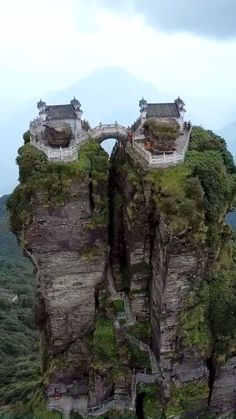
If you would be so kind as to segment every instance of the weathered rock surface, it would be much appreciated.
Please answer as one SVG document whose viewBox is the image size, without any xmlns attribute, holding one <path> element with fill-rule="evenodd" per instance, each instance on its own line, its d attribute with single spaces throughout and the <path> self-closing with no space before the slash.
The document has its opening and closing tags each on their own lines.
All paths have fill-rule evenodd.
<svg viewBox="0 0 236 419">
<path fill-rule="evenodd" d="M 180 388 L 184 386 L 188 389 L 201 387 L 201 394 L 196 395 L 196 402 L 192 400 L 192 417 L 207 408 L 210 394 L 210 387 L 208 387 L 209 373 L 205 357 L 196 350 L 190 350 L 183 347 L 180 339 L 181 315 L 186 306 L 186 300 L 190 292 L 193 281 L 203 274 L 206 267 L 206 259 L 204 254 L 200 256 L 182 239 L 171 235 L 168 227 L 168 223 L 153 205 L 150 185 L 136 180 L 131 161 L 126 157 L 127 166 L 121 167 L 112 175 L 113 191 L 113 240 L 111 253 L 114 273 L 123 271 L 122 279 L 119 275 L 116 284 L 122 290 L 122 283 L 128 289 L 131 302 L 132 310 L 138 320 L 147 320 L 151 322 L 152 331 L 151 336 L 152 347 L 159 361 L 163 379 L 162 385 L 164 397 L 171 402 L 172 394 L 172 388 Z M 234 363 L 234 358 L 222 368 L 216 379 L 210 406 L 214 413 L 225 413 L 235 408 L 235 394 L 233 384 L 235 380 L 233 369 Z M 119 157 L 122 161 L 122 150 Z M 223 391 L 222 386 L 227 386 Z M 129 175 L 132 180 L 128 181 Z"/>
<path fill-rule="evenodd" d="M 44 135 L 46 143 L 53 147 L 64 147 L 68 146 L 72 137 L 72 131 L 70 125 L 66 124 L 55 127 L 50 126 L 46 126 Z"/>
<path fill-rule="evenodd" d="M 103 227 L 91 228 L 91 212 L 88 179 L 79 185 L 75 183 L 70 185 L 69 190 L 71 197 L 67 199 L 65 204 L 59 204 L 53 207 L 42 205 L 46 198 L 38 195 L 38 203 L 35 204 L 33 221 L 25 235 L 26 246 L 38 270 L 37 275 L 37 298 L 36 317 L 46 339 L 47 357 L 56 359 L 58 355 L 67 353 L 66 357 L 71 359 L 74 366 L 80 365 L 80 370 L 76 369 L 76 380 L 72 373 L 68 375 L 68 371 L 63 371 L 66 366 L 62 363 L 62 372 L 66 382 L 75 383 L 74 392 L 76 385 L 80 395 L 82 387 L 77 384 L 89 375 L 89 367 L 91 359 L 91 355 L 85 338 L 94 330 L 96 307 L 95 292 L 104 282 L 105 269 L 107 262 L 107 229 Z M 51 384 L 58 382 L 58 374 L 52 379 Z M 50 368 L 50 361 L 45 360 L 49 363 L 46 368 Z"/>
<path fill-rule="evenodd" d="M 180 218 L 171 225 L 161 204 L 162 198 L 166 207 L 176 205 L 175 198 L 169 197 L 165 189 L 161 190 L 159 180 L 151 178 L 123 147 L 119 147 L 111 160 L 109 197 L 110 201 L 110 221 L 106 220 L 107 193 L 104 189 L 104 173 L 98 173 L 102 159 L 92 164 L 85 159 L 89 151 L 96 157 L 98 151 L 94 148 L 85 151 L 83 165 L 89 173 L 78 181 L 64 179 L 62 200 L 50 202 L 50 196 L 43 193 L 33 196 L 32 207 L 33 218 L 24 234 L 25 247 L 37 267 L 36 281 L 37 289 L 36 320 L 43 333 L 43 357 L 45 380 L 48 395 L 53 406 L 56 390 L 65 398 L 59 402 L 61 412 L 75 408 L 85 416 L 87 407 L 98 408 L 99 403 L 109 403 L 114 407 L 114 400 L 127 401 L 126 405 L 133 409 L 138 384 L 154 384 L 159 404 L 169 418 L 185 414 L 195 417 L 209 407 L 214 414 L 223 415 L 236 409 L 235 377 L 236 357 L 229 358 L 220 368 L 216 366 L 216 375 L 211 363 L 214 353 L 212 334 L 208 326 L 207 344 L 200 346 L 184 342 L 182 331 L 184 311 L 198 305 L 197 294 L 192 293 L 193 285 L 200 282 L 213 258 L 219 259 L 221 248 L 220 228 L 211 260 L 207 254 L 207 247 L 198 247 L 190 238 L 193 227 Z M 203 208 L 201 184 L 200 197 L 196 212 L 202 224 L 205 216 Z M 196 329 L 198 345 L 202 337 L 198 322 L 191 318 Z M 56 145 L 54 135 L 50 131 L 48 141 Z M 205 320 L 206 304 L 200 311 L 201 319 Z M 209 290 L 207 281 L 203 299 L 208 297 Z M 185 203 L 192 210 L 189 196 Z M 209 226 L 204 224 L 202 236 Z M 189 295 L 194 296 L 188 305 Z M 64 141 L 63 135 L 57 141 Z M 108 269 L 111 276 L 107 277 Z"/>
<path fill-rule="evenodd" d="M 235 413 L 236 409 L 236 357 L 234 356 L 228 360 L 216 371 L 216 375 L 214 383 L 213 388 L 211 399 L 211 403 L 210 404 L 212 408 L 217 415 L 221 415 L 227 412 Z"/>
</svg>

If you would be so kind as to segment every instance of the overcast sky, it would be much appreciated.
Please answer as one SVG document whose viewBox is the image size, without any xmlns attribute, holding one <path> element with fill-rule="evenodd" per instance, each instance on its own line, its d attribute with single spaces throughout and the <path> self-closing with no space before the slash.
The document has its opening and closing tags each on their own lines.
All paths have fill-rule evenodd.
<svg viewBox="0 0 236 419">
<path fill-rule="evenodd" d="M 236 0 L 68 0 L 0 0 L 1 11 L 0 16 L 0 52 L 1 56 L 0 77 L 0 104 L 2 109 L 0 118 L 4 118 L 13 103 L 20 103 L 32 97 L 42 97 L 45 92 L 63 89 L 77 80 L 86 76 L 95 69 L 110 66 L 120 66 L 142 80 L 154 84 L 159 90 L 174 97 L 179 94 L 184 98 L 191 98 L 201 109 L 201 103 L 209 104 L 210 113 L 218 115 L 220 110 L 232 107 L 236 102 Z"/>
</svg>

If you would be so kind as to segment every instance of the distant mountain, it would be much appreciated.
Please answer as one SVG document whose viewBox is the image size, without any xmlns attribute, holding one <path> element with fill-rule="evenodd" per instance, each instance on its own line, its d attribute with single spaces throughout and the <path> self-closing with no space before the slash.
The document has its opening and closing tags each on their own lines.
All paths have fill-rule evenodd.
<svg viewBox="0 0 236 419">
<path fill-rule="evenodd" d="M 164 101 L 174 98 L 167 98 L 156 89 L 152 84 L 140 81 L 126 71 L 120 68 L 104 68 L 96 71 L 89 76 L 75 83 L 67 89 L 49 94 L 42 97 L 48 104 L 67 103 L 75 96 L 80 100 L 84 114 L 85 119 L 89 120 L 92 126 L 96 125 L 101 121 L 105 123 L 118 121 L 122 124 L 129 125 L 139 116 L 139 109 L 138 102 L 142 96 L 146 97 L 149 101 Z M 9 193 L 17 183 L 17 168 L 15 164 L 15 159 L 17 154 L 17 150 L 22 143 L 22 133 L 28 129 L 29 121 L 37 115 L 36 103 L 39 98 L 33 100 L 23 106 L 18 110 L 4 123 L 0 124 L 1 151 L 0 160 L 0 165 L 2 172 L 1 178 L 5 181 L 0 184 L 0 194 Z"/>
</svg>

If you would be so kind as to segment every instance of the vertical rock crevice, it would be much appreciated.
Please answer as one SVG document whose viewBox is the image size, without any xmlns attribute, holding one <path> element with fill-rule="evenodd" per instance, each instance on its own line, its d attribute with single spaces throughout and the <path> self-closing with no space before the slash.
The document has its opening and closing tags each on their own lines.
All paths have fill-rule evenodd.
<svg viewBox="0 0 236 419">
<path fill-rule="evenodd" d="M 144 419 L 144 412 L 143 405 L 145 394 L 141 392 L 137 394 L 136 403 L 136 413 L 137 419 Z"/>
<path fill-rule="evenodd" d="M 217 366 L 216 368 L 216 363 L 214 355 L 214 351 L 206 361 L 206 365 L 208 370 L 209 376 L 208 380 L 209 390 L 208 406 L 212 405 L 211 404 L 211 400 L 214 386 L 216 376 L 216 372 Z"/>
</svg>

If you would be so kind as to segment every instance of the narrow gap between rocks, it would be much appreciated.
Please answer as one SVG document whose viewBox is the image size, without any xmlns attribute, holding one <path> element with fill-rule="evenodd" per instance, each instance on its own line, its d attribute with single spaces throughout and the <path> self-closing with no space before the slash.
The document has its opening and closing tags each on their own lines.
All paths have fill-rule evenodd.
<svg viewBox="0 0 236 419">
<path fill-rule="evenodd" d="M 143 393 L 139 393 L 141 394 L 137 394 L 136 403 L 136 415 L 138 419 L 144 419 L 143 404 L 145 394 Z"/>
<path fill-rule="evenodd" d="M 206 360 L 206 365 L 208 369 L 209 375 L 208 381 L 209 389 L 208 405 L 210 406 L 211 399 L 213 390 L 213 388 L 215 380 L 216 372 L 216 368 L 214 358 L 214 354 L 212 354 L 211 357 Z"/>
</svg>

